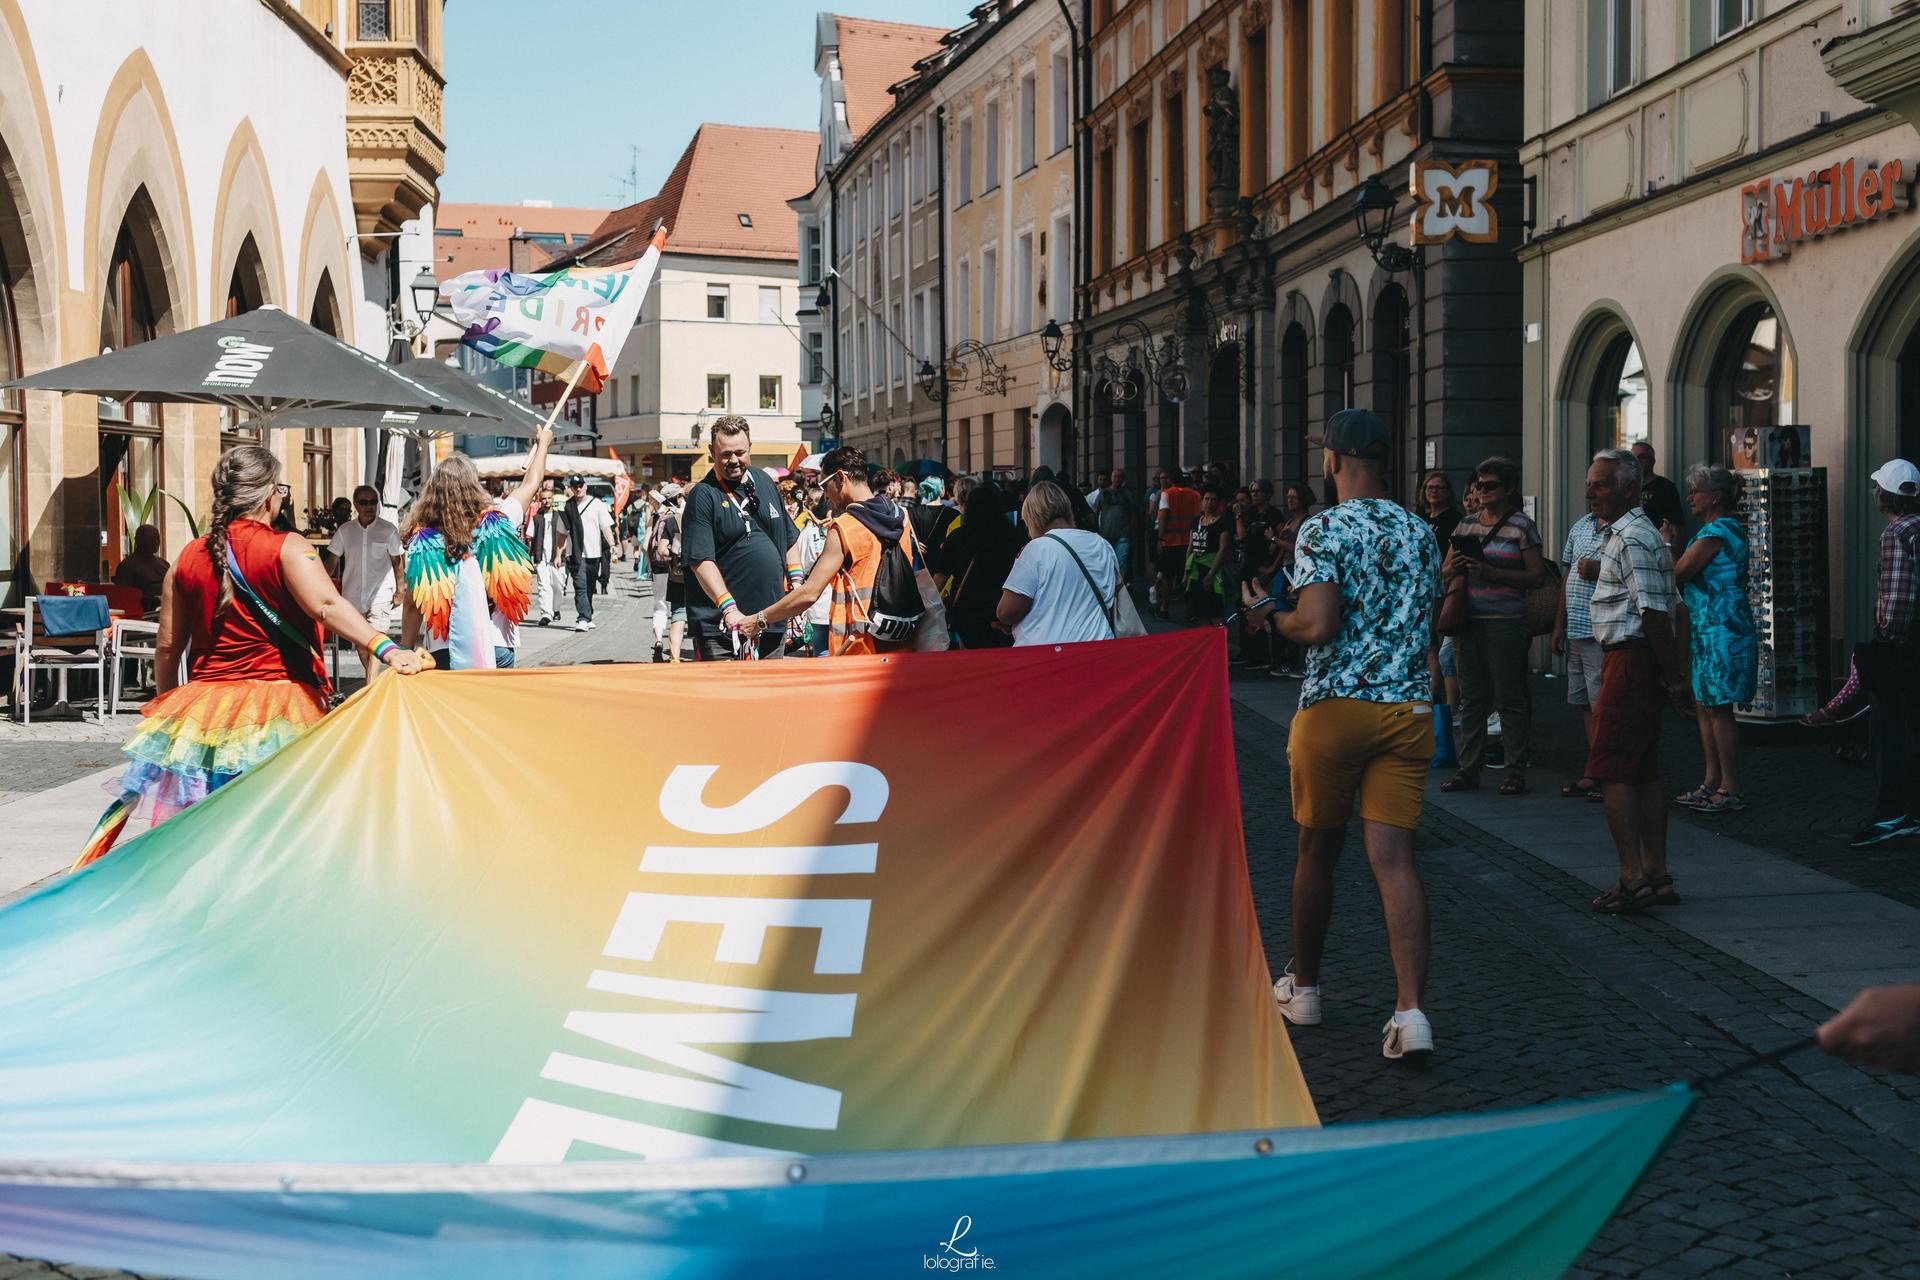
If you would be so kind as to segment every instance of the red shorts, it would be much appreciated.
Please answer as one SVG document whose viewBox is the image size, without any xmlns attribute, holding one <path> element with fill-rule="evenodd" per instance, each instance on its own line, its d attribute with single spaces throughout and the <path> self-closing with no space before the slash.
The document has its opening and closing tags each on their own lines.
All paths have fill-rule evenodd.
<svg viewBox="0 0 1920 1280">
<path fill-rule="evenodd" d="M 1595 718 L 1594 735 L 1585 774 L 1597 781 L 1635 784 L 1656 781 L 1658 744 L 1667 699 L 1653 651 L 1645 646 L 1607 651 L 1604 655 L 1600 697 L 1594 708 Z"/>
</svg>

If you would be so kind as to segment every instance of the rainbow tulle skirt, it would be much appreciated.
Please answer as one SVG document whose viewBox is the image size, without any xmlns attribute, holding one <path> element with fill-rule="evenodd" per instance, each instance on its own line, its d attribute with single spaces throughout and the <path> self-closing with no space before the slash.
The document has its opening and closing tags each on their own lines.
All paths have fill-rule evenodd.
<svg viewBox="0 0 1920 1280">
<path fill-rule="evenodd" d="M 305 734 L 326 712 L 320 691 L 292 681 L 247 680 L 223 681 L 201 680 L 181 684 L 142 707 L 142 722 L 122 749 L 131 763 L 118 784 L 119 796 L 105 812 L 75 865 L 76 870 L 106 853 L 129 827 L 137 831 L 149 828 L 202 799 Z"/>
</svg>

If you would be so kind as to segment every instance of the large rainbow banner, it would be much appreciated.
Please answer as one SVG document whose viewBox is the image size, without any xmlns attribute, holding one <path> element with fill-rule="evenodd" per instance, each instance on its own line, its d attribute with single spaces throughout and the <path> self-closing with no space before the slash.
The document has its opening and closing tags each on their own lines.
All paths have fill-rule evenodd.
<svg viewBox="0 0 1920 1280">
<path fill-rule="evenodd" d="M 712 666 L 480 671 L 383 678 L 255 773 L 0 915 L 0 1250 L 184 1276 L 574 1276 L 802 1274 L 862 1275 L 1028 1263 L 1049 1276 L 1120 1266 L 1120 1240 L 1183 1275 L 1274 1273 L 1275 1215 L 1348 1204 L 1319 1224 L 1328 1274 L 1359 1274 L 1341 1241 L 1369 1235 L 1383 1267 L 1422 1241 L 1468 1257 L 1570 1261 L 1685 1110 L 1685 1098 L 1658 1094 L 1552 1111 L 1323 1135 L 1270 994 L 1242 845 L 1220 633 L 1195 633 L 1052 649 Z M 1524 1213 L 1461 1237 L 1460 1213 L 1505 1177 L 1538 1183 Z"/>
</svg>

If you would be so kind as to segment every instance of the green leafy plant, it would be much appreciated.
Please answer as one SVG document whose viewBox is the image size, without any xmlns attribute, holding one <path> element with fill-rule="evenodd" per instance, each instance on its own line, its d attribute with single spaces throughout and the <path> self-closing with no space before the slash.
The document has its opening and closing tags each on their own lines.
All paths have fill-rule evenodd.
<svg viewBox="0 0 1920 1280">
<path fill-rule="evenodd" d="M 120 492 L 123 528 L 130 533 L 143 525 L 153 523 L 160 499 L 164 497 L 174 503 L 182 513 L 194 538 L 200 537 L 202 531 L 199 519 L 193 509 L 186 501 L 156 485 L 143 497 L 123 488 Z"/>
</svg>

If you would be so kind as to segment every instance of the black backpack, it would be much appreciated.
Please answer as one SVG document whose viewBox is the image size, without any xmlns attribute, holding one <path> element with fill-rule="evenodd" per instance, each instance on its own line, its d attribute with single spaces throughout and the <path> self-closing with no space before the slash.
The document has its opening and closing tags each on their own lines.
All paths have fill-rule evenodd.
<svg viewBox="0 0 1920 1280">
<path fill-rule="evenodd" d="M 902 549 L 897 539 L 883 543 L 867 611 L 868 632 L 876 641 L 902 643 L 912 639 L 925 611 L 917 579 L 915 562 Z"/>
</svg>

